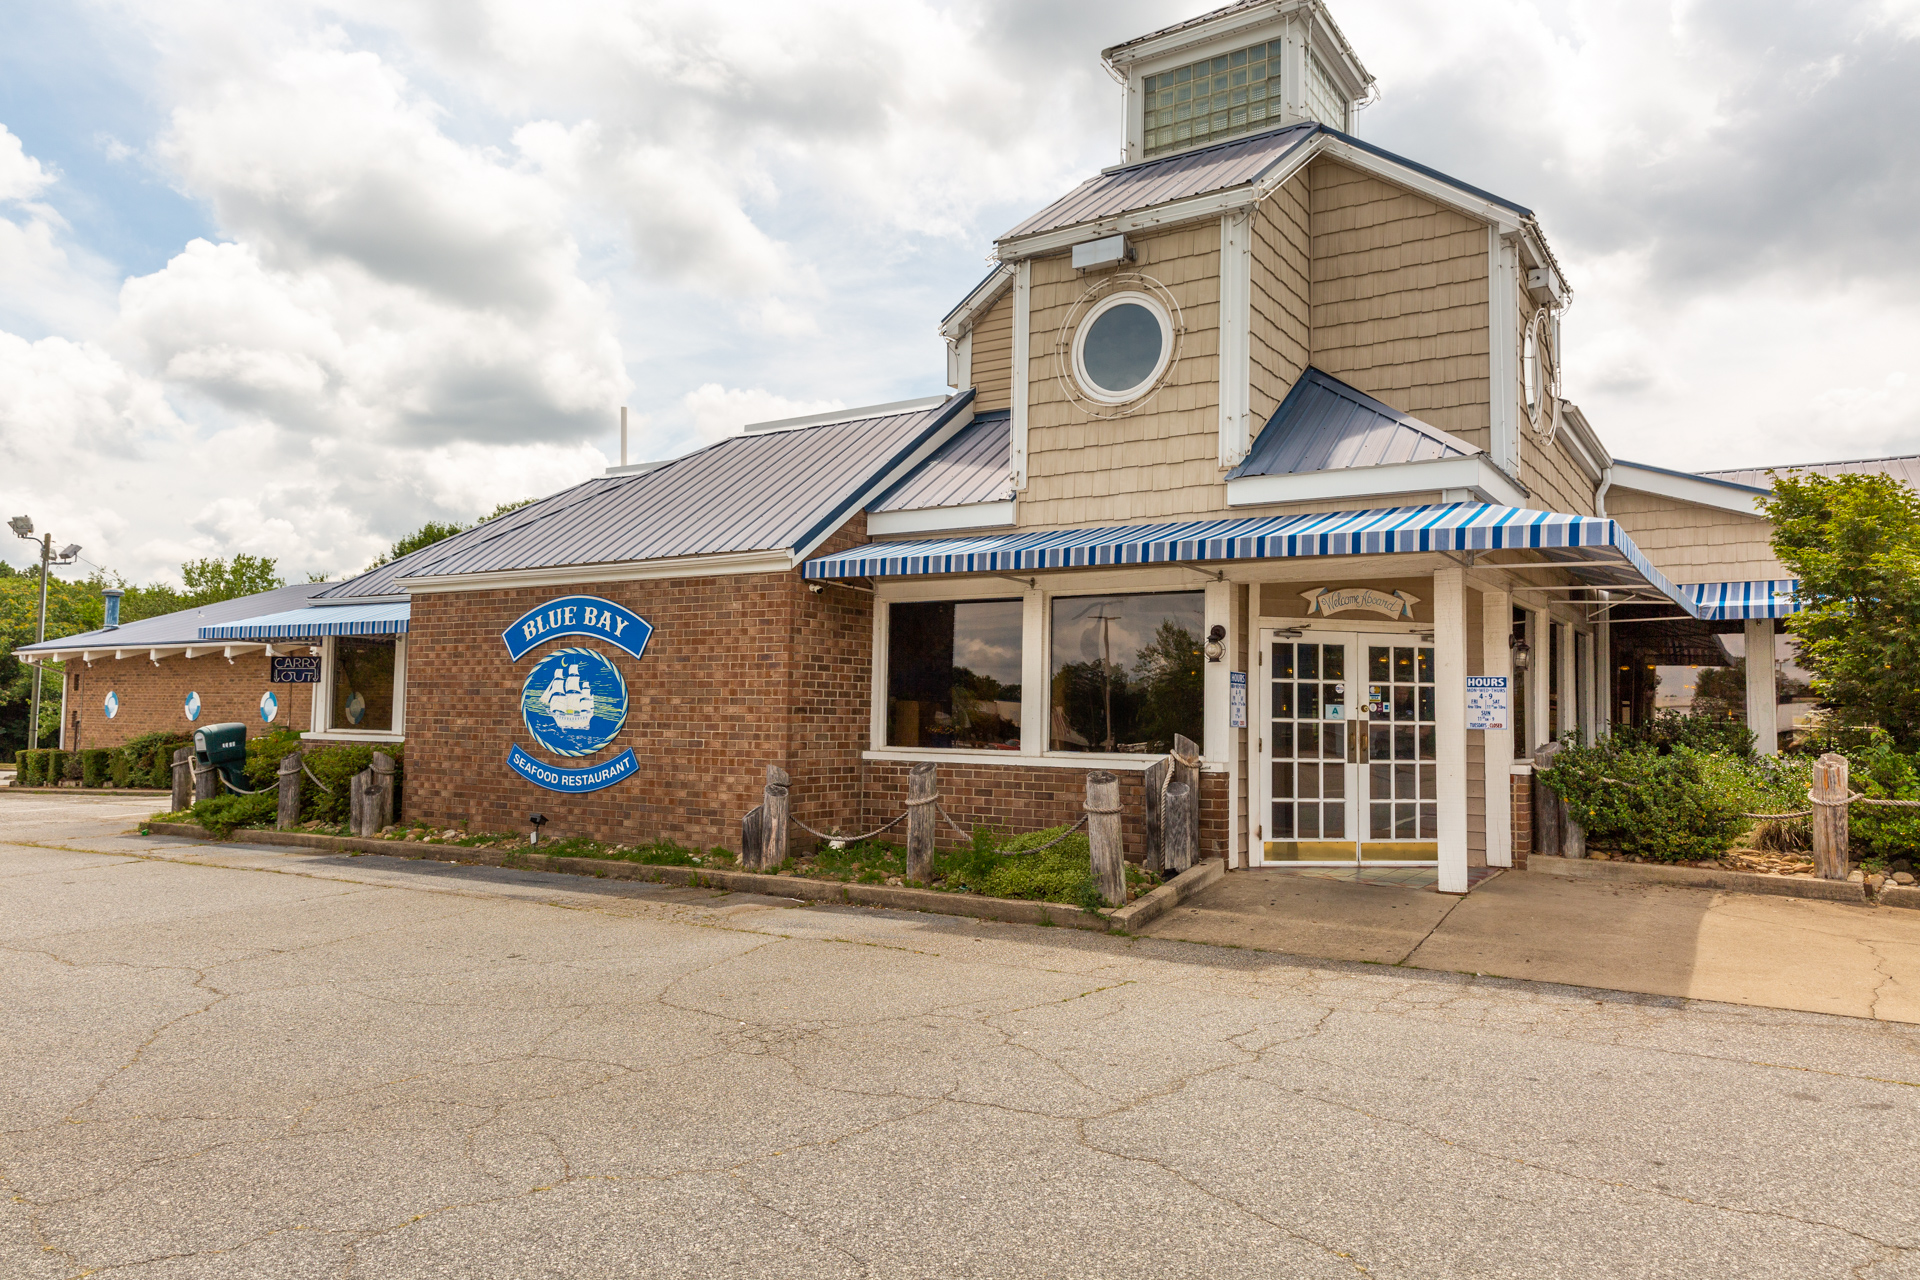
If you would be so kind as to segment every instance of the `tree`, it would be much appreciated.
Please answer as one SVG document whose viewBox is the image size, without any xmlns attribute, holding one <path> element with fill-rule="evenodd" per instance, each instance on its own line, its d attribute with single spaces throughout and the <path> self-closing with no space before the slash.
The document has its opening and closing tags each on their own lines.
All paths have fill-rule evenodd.
<svg viewBox="0 0 1920 1280">
<path fill-rule="evenodd" d="M 368 571 L 399 559 L 406 555 L 466 531 L 476 526 L 429 520 L 418 529 L 396 541 L 387 552 L 375 559 L 368 567 Z M 532 503 L 535 499 L 530 498 L 517 501 L 501 503 L 491 512 L 479 518 L 474 525 L 491 520 Z"/>
<path fill-rule="evenodd" d="M 1777 557 L 1799 580 L 1799 611 L 1786 624 L 1800 642 L 1800 662 L 1812 673 L 1814 690 L 1846 723 L 1881 726 L 1903 752 L 1920 749 L 1920 504 L 1920 493 L 1888 476 L 1861 474 L 1776 476 L 1771 495 L 1761 500 L 1762 510 L 1776 525 L 1772 543 Z"/>
<path fill-rule="evenodd" d="M 287 585 L 285 579 L 278 576 L 276 559 L 237 553 L 230 562 L 221 558 L 204 558 L 184 563 L 181 568 L 185 589 L 180 607 L 195 607 L 276 589 Z"/>
</svg>

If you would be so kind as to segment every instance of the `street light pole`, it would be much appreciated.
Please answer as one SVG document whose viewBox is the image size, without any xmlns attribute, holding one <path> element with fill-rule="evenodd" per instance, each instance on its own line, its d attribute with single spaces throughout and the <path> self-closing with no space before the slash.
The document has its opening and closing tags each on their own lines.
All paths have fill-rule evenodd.
<svg viewBox="0 0 1920 1280">
<path fill-rule="evenodd" d="M 38 542 L 40 557 L 40 584 L 38 616 L 35 645 L 44 643 L 46 630 L 49 568 L 51 564 L 72 564 L 81 549 L 77 544 L 65 546 L 56 558 L 53 550 L 50 532 L 35 540 L 32 519 L 19 515 L 8 522 L 11 529 L 20 539 Z M 40 711 L 42 699 L 43 662 L 37 654 L 33 664 L 34 675 L 30 719 L 28 729 L 28 750 L 37 749 Z"/>
</svg>

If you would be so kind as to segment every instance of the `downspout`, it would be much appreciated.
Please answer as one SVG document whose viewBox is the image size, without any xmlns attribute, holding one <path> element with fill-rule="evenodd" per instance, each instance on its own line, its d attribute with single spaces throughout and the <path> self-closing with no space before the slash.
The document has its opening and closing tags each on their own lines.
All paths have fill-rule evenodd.
<svg viewBox="0 0 1920 1280">
<path fill-rule="evenodd" d="M 1603 471 L 1601 482 L 1595 493 L 1596 517 L 1606 518 L 1605 497 L 1612 483 L 1613 465 L 1609 464 Z"/>
</svg>

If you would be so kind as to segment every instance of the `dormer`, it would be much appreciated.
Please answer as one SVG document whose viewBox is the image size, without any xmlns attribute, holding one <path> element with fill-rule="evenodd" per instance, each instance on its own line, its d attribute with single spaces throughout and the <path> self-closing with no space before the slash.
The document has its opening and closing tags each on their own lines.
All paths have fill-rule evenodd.
<svg viewBox="0 0 1920 1280">
<path fill-rule="evenodd" d="M 1351 134 L 1356 106 L 1363 104 L 1374 82 L 1319 0 L 1245 0 L 1239 3 L 1102 51 L 1103 60 L 1126 85 L 1126 163 L 1167 156 L 1283 125 L 1310 119 Z"/>
</svg>

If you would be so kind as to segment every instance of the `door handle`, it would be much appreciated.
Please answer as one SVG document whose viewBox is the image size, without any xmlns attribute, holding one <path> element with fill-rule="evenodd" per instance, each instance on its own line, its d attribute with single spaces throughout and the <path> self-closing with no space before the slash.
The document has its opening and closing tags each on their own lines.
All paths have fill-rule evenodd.
<svg viewBox="0 0 1920 1280">
<path fill-rule="evenodd" d="M 1359 743 L 1363 726 L 1359 721 L 1347 721 L 1348 730 L 1346 759 L 1348 764 L 1359 763 Z"/>
</svg>

